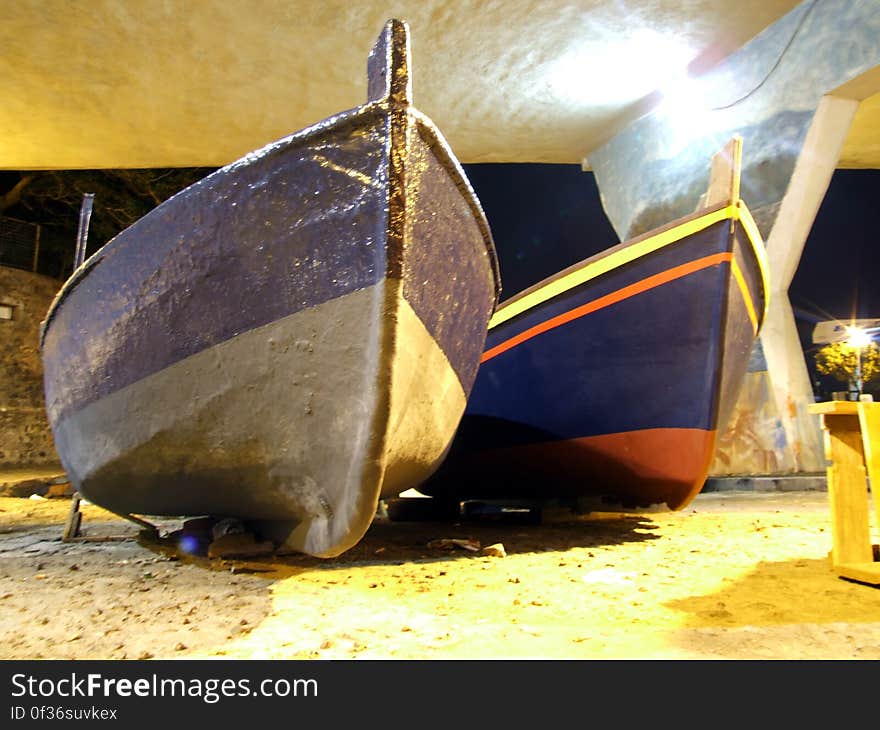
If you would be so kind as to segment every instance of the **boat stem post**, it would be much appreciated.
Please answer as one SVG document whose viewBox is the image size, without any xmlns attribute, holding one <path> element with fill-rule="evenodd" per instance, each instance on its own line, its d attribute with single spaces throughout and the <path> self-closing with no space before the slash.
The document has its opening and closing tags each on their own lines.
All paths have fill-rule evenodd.
<svg viewBox="0 0 880 730">
<path fill-rule="evenodd" d="M 404 21 L 393 19 L 386 23 L 369 56 L 367 65 L 368 85 L 368 101 L 373 102 L 389 98 L 394 102 L 405 105 L 412 104 L 412 87 L 409 62 L 410 56 L 410 46 L 408 24 Z"/>
</svg>

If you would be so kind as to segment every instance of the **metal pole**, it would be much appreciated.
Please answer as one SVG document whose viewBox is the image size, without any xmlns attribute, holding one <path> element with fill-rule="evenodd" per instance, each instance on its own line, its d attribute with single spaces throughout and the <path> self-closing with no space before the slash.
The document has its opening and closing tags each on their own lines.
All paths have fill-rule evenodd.
<svg viewBox="0 0 880 730">
<path fill-rule="evenodd" d="M 74 270 L 78 269 L 85 260 L 89 223 L 93 205 L 94 193 L 85 193 L 82 200 L 74 261 Z"/>
<path fill-rule="evenodd" d="M 862 362 L 862 348 L 860 345 L 857 351 L 857 353 L 856 381 L 857 391 L 857 399 L 860 399 L 863 392 Z"/>
<path fill-rule="evenodd" d="M 41 227 L 37 224 L 36 229 L 35 242 L 32 270 L 36 274 L 38 267 L 40 240 Z"/>
</svg>

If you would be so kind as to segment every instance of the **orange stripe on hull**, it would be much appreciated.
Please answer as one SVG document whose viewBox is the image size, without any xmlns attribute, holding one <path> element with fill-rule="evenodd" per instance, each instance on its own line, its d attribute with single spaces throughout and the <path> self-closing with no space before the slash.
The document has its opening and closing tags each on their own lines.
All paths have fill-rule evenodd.
<svg viewBox="0 0 880 730">
<path fill-rule="evenodd" d="M 709 267 L 732 261 L 732 253 L 722 252 L 704 257 L 672 268 L 649 277 L 540 323 L 484 352 L 480 360 L 481 364 L 530 339 L 573 320 L 587 315 L 657 287 Z"/>
<path fill-rule="evenodd" d="M 682 509 L 697 495 L 705 482 L 714 453 L 717 432 L 683 428 L 656 428 L 560 441 L 531 444 L 476 453 L 444 480 L 450 489 L 474 492 L 462 496 L 490 498 L 494 492 L 537 498 L 575 497 L 596 495 L 609 498 L 628 506 L 646 507 L 665 503 L 670 509 Z M 430 491 L 441 495 L 445 489 L 439 485 Z"/>
</svg>

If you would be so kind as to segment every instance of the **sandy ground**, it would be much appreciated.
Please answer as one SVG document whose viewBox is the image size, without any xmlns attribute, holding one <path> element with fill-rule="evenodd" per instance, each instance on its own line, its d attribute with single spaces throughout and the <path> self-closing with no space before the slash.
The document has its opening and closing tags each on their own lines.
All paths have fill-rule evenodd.
<svg viewBox="0 0 880 730">
<path fill-rule="evenodd" d="M 449 659 L 453 658 L 694 659 L 880 659 L 880 588 L 841 579 L 832 574 L 828 558 L 831 538 L 827 496 L 824 492 L 704 493 L 681 512 L 548 514 L 538 526 L 497 520 L 411 523 L 377 518 L 365 538 L 352 550 L 333 560 L 291 556 L 238 561 L 195 557 L 139 535 L 139 527 L 89 504 L 83 505 L 83 541 L 60 541 L 71 500 L 0 497 L 0 658 L 314 658 Z M 482 547 L 502 543 L 507 556 L 490 556 L 458 546 L 439 548 L 433 541 L 445 538 L 476 541 Z M 164 536 L 182 524 L 173 520 L 158 523 Z"/>
</svg>

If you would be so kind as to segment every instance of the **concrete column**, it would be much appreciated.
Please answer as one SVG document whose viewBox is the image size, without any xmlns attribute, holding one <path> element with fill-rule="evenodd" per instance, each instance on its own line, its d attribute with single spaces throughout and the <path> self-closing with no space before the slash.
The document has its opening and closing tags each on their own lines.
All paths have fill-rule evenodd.
<svg viewBox="0 0 880 730">
<path fill-rule="evenodd" d="M 771 289 L 768 316 L 761 333 L 761 341 L 774 400 L 795 471 L 818 472 L 824 469 L 824 462 L 821 435 L 817 419 L 807 412 L 807 407 L 814 402 L 814 395 L 788 295 L 788 291 L 802 254 L 805 243 L 829 184 L 858 105 L 858 101 L 825 95 L 820 101 L 797 161 L 770 235 L 766 242 L 768 256 Z"/>
</svg>

